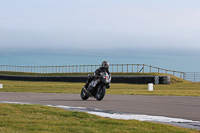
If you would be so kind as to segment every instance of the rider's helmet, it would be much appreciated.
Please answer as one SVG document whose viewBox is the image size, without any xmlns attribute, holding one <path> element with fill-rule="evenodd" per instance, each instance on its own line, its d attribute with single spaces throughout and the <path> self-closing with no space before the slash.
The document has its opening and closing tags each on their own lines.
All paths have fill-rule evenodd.
<svg viewBox="0 0 200 133">
<path fill-rule="evenodd" d="M 110 68 L 109 67 L 109 62 L 107 61 L 103 61 L 102 63 L 102 67 L 106 69 Z"/>
</svg>

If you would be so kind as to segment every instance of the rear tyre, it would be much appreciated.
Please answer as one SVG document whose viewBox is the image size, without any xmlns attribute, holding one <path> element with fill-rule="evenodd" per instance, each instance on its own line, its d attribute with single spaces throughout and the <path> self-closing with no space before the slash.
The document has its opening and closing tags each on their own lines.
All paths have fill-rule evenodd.
<svg viewBox="0 0 200 133">
<path fill-rule="evenodd" d="M 89 97 L 87 93 L 88 92 L 84 92 L 86 91 L 82 89 L 81 92 L 80 97 L 81 95 L 82 100 L 87 100 Z"/>
<path fill-rule="evenodd" d="M 96 96 L 96 100 L 100 101 L 104 98 L 106 91 L 106 86 L 99 86 L 97 90 Z"/>
</svg>

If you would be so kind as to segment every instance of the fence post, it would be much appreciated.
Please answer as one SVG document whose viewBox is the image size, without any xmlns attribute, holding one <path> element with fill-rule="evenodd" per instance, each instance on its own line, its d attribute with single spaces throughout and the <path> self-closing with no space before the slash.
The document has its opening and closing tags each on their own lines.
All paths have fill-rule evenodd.
<svg viewBox="0 0 200 133">
<path fill-rule="evenodd" d="M 132 74 L 133 72 L 133 63 L 132 65 Z"/>
<path fill-rule="evenodd" d="M 139 71 L 139 64 L 137 64 L 137 74 Z"/>
<path fill-rule="evenodd" d="M 112 63 L 112 72 L 114 72 L 114 65 Z"/>
<path fill-rule="evenodd" d="M 152 67 L 151 65 L 150 68 L 150 73 L 152 73 L 152 69 L 151 71 Z"/>
<path fill-rule="evenodd" d="M 118 72 L 118 63 L 117 65 L 117 74 Z"/>
<path fill-rule="evenodd" d="M 89 70 L 89 66 L 87 64 L 87 74 Z"/>
<path fill-rule="evenodd" d="M 160 68 L 158 68 L 158 73 L 160 73 Z"/>
<path fill-rule="evenodd" d="M 128 72 L 128 63 L 127 65 L 127 74 Z"/>
<path fill-rule="evenodd" d="M 122 74 L 123 72 L 123 63 L 122 65 Z"/>
<path fill-rule="evenodd" d="M 144 63 L 143 66 L 143 72 L 144 74 L 145 65 Z"/>
</svg>

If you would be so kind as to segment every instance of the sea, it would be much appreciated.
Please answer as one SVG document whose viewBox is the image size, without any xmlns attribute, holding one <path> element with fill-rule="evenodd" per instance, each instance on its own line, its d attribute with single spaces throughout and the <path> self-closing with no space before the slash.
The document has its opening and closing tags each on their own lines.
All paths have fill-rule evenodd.
<svg viewBox="0 0 200 133">
<path fill-rule="evenodd" d="M 144 64 L 162 68 L 176 71 L 189 72 L 200 72 L 200 53 L 196 51 L 192 51 L 164 50 L 145 50 L 139 49 L 141 50 L 129 49 L 115 49 L 111 50 L 103 49 L 98 50 L 88 49 L 83 50 L 79 49 L 21 49 L 0 49 L 0 65 L 28 66 L 56 66 L 79 65 L 100 65 L 102 61 L 107 60 L 111 64 Z"/>
</svg>

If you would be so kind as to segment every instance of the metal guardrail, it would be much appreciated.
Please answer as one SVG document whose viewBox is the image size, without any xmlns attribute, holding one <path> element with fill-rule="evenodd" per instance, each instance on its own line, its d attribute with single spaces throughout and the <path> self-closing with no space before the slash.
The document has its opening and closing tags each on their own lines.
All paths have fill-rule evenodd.
<svg viewBox="0 0 200 133">
<path fill-rule="evenodd" d="M 184 79 L 187 80 L 194 82 L 200 82 L 200 72 L 185 72 L 184 75 Z"/>
<path fill-rule="evenodd" d="M 97 68 L 101 66 L 102 65 L 79 65 L 61 66 L 22 66 L 4 65 L 0 65 L 0 71 L 17 72 L 21 72 L 40 73 L 90 73 L 94 72 Z M 184 72 L 179 71 L 175 71 L 152 66 L 151 65 L 139 64 L 110 64 L 110 68 L 109 68 L 111 72 L 116 73 L 154 73 L 152 72 L 160 73 L 164 73 L 171 74 L 175 76 L 179 77 L 183 79 L 184 77 Z"/>
</svg>

